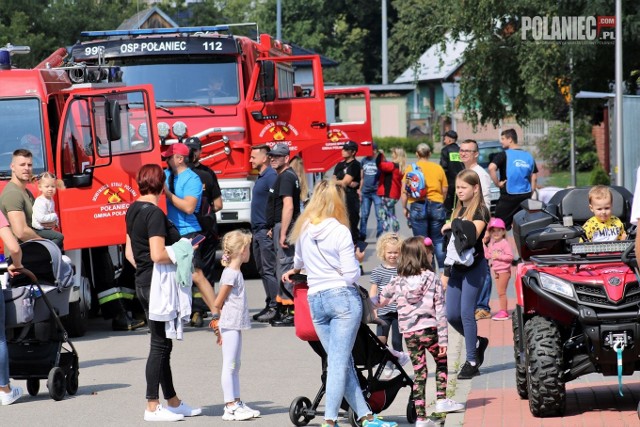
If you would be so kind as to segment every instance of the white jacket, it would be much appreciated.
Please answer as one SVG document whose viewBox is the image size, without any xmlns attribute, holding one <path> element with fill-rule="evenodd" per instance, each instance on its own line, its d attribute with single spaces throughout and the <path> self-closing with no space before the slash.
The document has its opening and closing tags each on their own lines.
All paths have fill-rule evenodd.
<svg viewBox="0 0 640 427">
<path fill-rule="evenodd" d="M 176 280 L 176 264 L 162 264 L 154 263 L 150 289 L 149 306 L 149 319 L 154 321 L 165 322 L 166 338 L 182 340 L 183 336 L 183 324 L 189 321 L 191 314 L 191 286 L 180 287 Z M 171 247 L 166 247 L 168 253 L 171 259 L 175 262 L 175 255 Z"/>
<path fill-rule="evenodd" d="M 358 281 L 360 277 L 360 267 L 355 255 L 355 250 L 350 231 L 347 227 L 333 218 L 328 218 L 317 224 L 308 224 L 303 231 L 295 245 L 294 268 L 298 269 L 305 268 L 307 276 L 307 283 L 309 287 L 309 294 L 328 289 L 344 286 L 349 286 Z"/>
</svg>

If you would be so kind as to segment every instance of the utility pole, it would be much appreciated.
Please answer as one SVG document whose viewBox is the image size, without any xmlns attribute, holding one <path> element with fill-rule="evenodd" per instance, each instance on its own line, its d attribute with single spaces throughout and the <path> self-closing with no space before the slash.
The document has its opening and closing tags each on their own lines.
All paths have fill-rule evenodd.
<svg viewBox="0 0 640 427">
<path fill-rule="evenodd" d="M 621 0 L 616 0 L 615 43 L 615 119 L 616 141 L 616 185 L 620 186 L 624 186 L 623 161 L 623 107 L 623 81 L 622 77 L 623 73 L 622 53 L 622 11 Z"/>
<path fill-rule="evenodd" d="M 381 23 L 382 31 L 382 84 L 384 85 L 388 84 L 388 73 L 387 36 L 387 0 L 382 0 L 382 13 L 381 11 L 382 19 Z"/>
<path fill-rule="evenodd" d="M 276 39 L 278 40 L 282 40 L 281 28 L 282 24 L 282 16 L 281 0 L 277 0 L 276 7 L 276 26 L 277 24 L 276 33 Z"/>
<path fill-rule="evenodd" d="M 575 160 L 576 156 L 575 149 L 575 139 L 574 116 L 574 110 L 573 106 L 574 102 L 573 95 L 573 60 L 571 52 L 569 60 L 570 58 L 569 68 L 570 72 L 569 93 L 569 102 L 570 124 L 570 158 L 571 180 L 571 185 L 576 188 L 577 184 Z"/>
</svg>

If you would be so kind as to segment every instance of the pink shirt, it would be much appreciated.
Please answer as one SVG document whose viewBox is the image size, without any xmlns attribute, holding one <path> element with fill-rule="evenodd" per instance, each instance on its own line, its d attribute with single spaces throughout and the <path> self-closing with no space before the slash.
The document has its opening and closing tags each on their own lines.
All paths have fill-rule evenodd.
<svg viewBox="0 0 640 427">
<path fill-rule="evenodd" d="M 491 239 L 489 244 L 485 248 L 485 256 L 488 261 L 491 268 L 494 272 L 511 272 L 511 264 L 514 258 L 511 247 L 506 238 L 504 238 L 498 241 Z"/>
<path fill-rule="evenodd" d="M 403 333 L 422 331 L 427 328 L 436 327 L 438 335 L 438 342 L 440 346 L 447 346 L 448 338 L 447 322 L 444 305 L 444 294 L 442 284 L 439 278 L 432 271 L 425 271 L 418 275 L 405 277 L 399 276 L 394 277 L 381 291 L 378 295 L 379 299 L 379 305 L 384 305 L 395 302 L 397 306 L 399 330 Z"/>
</svg>

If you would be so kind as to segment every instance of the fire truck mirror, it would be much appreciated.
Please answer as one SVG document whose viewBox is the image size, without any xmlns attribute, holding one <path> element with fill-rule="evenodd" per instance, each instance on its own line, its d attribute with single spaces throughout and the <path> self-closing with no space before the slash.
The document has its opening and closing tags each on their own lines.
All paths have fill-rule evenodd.
<svg viewBox="0 0 640 427">
<path fill-rule="evenodd" d="M 105 105 L 106 119 L 106 123 L 108 131 L 108 137 L 110 141 L 115 141 L 121 139 L 121 129 L 120 110 L 120 106 L 118 100 L 106 100 Z"/>
<path fill-rule="evenodd" d="M 264 102 L 270 102 L 275 100 L 275 65 L 273 61 L 264 60 L 266 61 L 261 61 L 260 82 L 260 99 Z"/>
</svg>

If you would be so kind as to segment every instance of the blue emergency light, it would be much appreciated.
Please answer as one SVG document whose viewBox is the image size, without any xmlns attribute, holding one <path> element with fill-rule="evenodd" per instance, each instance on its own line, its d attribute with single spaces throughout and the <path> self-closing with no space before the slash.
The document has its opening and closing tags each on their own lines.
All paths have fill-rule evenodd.
<svg viewBox="0 0 640 427">
<path fill-rule="evenodd" d="M 30 46 L 14 46 L 7 42 L 7 45 L 0 48 L 0 69 L 4 70 L 11 69 L 11 54 L 26 54 L 30 52 Z"/>
<path fill-rule="evenodd" d="M 151 35 L 173 34 L 184 33 L 211 32 L 229 31 L 229 25 L 220 25 L 218 26 L 184 27 L 170 28 L 151 28 L 147 29 L 125 30 L 92 31 L 87 31 L 81 32 L 81 36 L 88 37 L 107 37 L 128 36 Z"/>
</svg>

